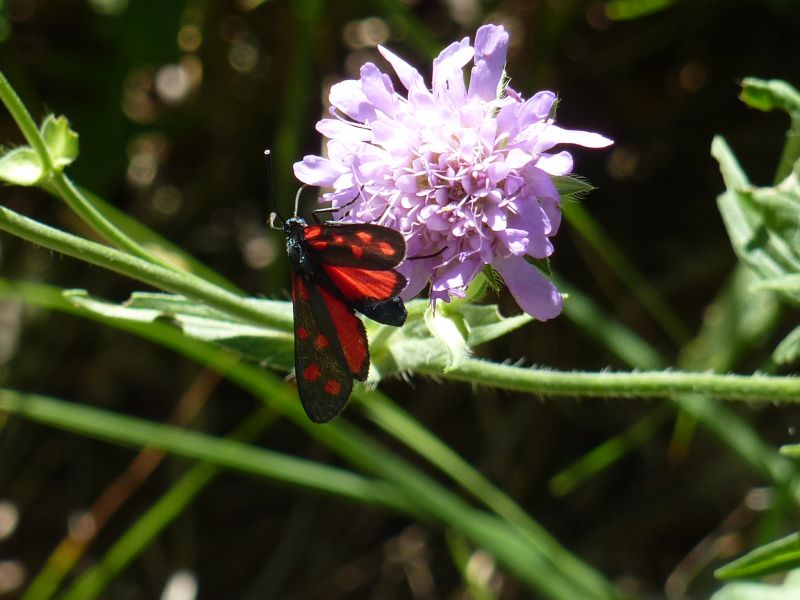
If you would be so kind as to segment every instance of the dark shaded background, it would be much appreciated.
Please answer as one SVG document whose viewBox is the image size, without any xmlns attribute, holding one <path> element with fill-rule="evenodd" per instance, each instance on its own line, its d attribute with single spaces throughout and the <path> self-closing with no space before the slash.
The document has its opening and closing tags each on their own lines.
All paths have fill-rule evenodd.
<svg viewBox="0 0 800 600">
<path fill-rule="evenodd" d="M 541 88 L 558 91 L 560 125 L 602 132 L 617 141 L 611 151 L 575 151 L 576 170 L 598 187 L 583 204 L 694 331 L 735 262 L 714 201 L 723 183 L 709 151 L 712 135 L 725 135 L 755 183 L 770 184 L 783 141 L 786 117 L 749 110 L 736 98 L 742 77 L 781 78 L 800 85 L 800 13 L 796 1 L 686 0 L 636 20 L 611 22 L 598 1 L 431 1 L 287 2 L 109 2 L 6 0 L 0 25 L 0 67 L 38 120 L 48 111 L 66 115 L 80 134 L 81 156 L 68 172 L 77 182 L 153 228 L 251 293 L 281 298 L 288 284 L 282 236 L 266 229 L 268 183 L 262 152 L 268 146 L 275 154 L 275 182 L 282 210 L 288 213 L 297 183 L 291 176 L 291 163 L 321 147 L 315 128 L 329 83 L 352 76 L 367 59 L 381 63 L 373 44 L 380 41 L 430 75 L 430 60 L 445 44 L 473 32 L 481 22 L 503 23 L 513 35 L 508 67 L 513 87 L 528 97 Z M 638 450 L 562 499 L 547 492 L 547 481 L 562 467 L 655 408 L 650 402 L 532 401 L 530 397 L 415 379 L 413 388 L 396 380 L 383 387 L 393 398 L 508 492 L 564 544 L 636 595 L 663 594 L 664 582 L 690 551 L 740 505 L 760 479 L 702 429 L 695 432 L 680 461 L 668 461 L 672 420 Z M 155 598 L 174 569 L 186 567 L 198 574 L 203 598 L 402 598 L 411 596 L 412 566 L 430 573 L 433 589 L 417 588 L 415 598 L 460 597 L 461 583 L 441 532 L 345 503 L 231 475 L 220 478 L 115 584 L 108 598 Z M 26 310 L 15 351 L 2 367 L 2 384 L 162 421 L 200 372 L 199 366 L 137 338 L 65 315 Z M 0 560 L 18 560 L 33 575 L 63 535 L 69 515 L 89 505 L 130 460 L 132 452 L 10 418 L 0 432 L 0 495 L 25 508 L 18 531 L 0 544 Z M 556 240 L 553 269 L 674 360 L 678 349 L 567 223 Z M 479 353 L 565 369 L 626 368 L 565 317 L 505 337 Z M 121 301 L 137 286 L 119 277 L 4 236 L 0 240 L 2 277 L 45 281 Z M 223 382 L 210 398 L 195 426 L 217 434 L 226 432 L 253 407 L 253 399 Z M 4 188 L 2 203 L 46 222 L 90 236 L 67 209 L 40 191 Z M 170 459 L 98 537 L 98 554 L 156 498 L 185 465 Z M 775 445 L 785 440 L 796 411 L 739 409 Z M 269 447 L 335 462 L 288 423 L 270 432 Z M 0 139 L 11 145 L 23 142 L 11 119 L 0 114 Z M 770 354 L 769 344 L 746 355 L 740 369 L 754 368 Z M 529 594 L 506 575 L 502 598 L 527 598 Z M 693 584 L 700 598 L 716 585 L 705 568 Z M 744 545 L 754 541 L 753 524 L 741 531 Z M 505 295 L 499 300 L 507 314 L 517 310 Z"/>
</svg>

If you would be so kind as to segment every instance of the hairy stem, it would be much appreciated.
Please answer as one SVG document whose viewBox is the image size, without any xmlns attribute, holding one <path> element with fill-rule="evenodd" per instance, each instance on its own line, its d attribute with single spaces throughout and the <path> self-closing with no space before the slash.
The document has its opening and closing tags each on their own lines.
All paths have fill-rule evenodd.
<svg viewBox="0 0 800 600">
<path fill-rule="evenodd" d="M 634 372 L 570 372 L 528 368 L 494 363 L 476 359 L 466 359 L 457 367 L 443 373 L 444 361 L 435 361 L 417 366 L 416 370 L 421 373 L 487 386 L 550 396 L 595 397 L 614 397 L 627 398 L 638 397 L 661 398 L 684 394 L 701 394 L 732 400 L 796 403 L 800 401 L 800 378 L 762 375 L 747 375 L 668 371 Z"/>
</svg>

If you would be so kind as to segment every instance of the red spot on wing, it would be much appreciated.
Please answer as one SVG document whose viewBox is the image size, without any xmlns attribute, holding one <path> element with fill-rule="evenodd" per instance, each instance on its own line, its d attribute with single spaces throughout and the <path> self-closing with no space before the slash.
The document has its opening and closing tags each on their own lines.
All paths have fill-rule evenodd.
<svg viewBox="0 0 800 600">
<path fill-rule="evenodd" d="M 320 236 L 323 232 L 323 227 L 318 225 L 314 225 L 308 226 L 303 230 L 303 237 L 307 240 L 311 240 Z"/>
<path fill-rule="evenodd" d="M 317 364 L 311 363 L 304 369 L 302 375 L 304 379 L 308 381 L 313 382 L 319 378 L 321 374 L 320 368 Z"/>
<path fill-rule="evenodd" d="M 331 379 L 325 383 L 324 388 L 323 386 L 324 391 L 330 394 L 335 396 L 339 394 L 341 390 L 341 385 L 337 380 Z"/>
<path fill-rule="evenodd" d="M 329 342 L 327 338 L 322 334 L 318 334 L 314 340 L 313 344 L 317 350 L 321 350 L 326 348 L 329 346 Z"/>
<path fill-rule="evenodd" d="M 365 244 L 368 244 L 372 241 L 373 237 L 371 234 L 365 231 L 359 231 L 357 232 L 356 232 L 355 236 Z"/>
<path fill-rule="evenodd" d="M 405 284 L 405 278 L 394 270 L 368 270 L 356 268 L 327 265 L 322 265 L 326 273 L 337 288 L 348 300 L 355 301 L 367 298 L 379 301 L 387 300 L 397 295 L 402 289 Z"/>
<path fill-rule="evenodd" d="M 303 281 L 299 276 L 295 274 L 292 278 L 293 286 L 293 301 L 295 302 L 302 301 L 307 303 L 309 299 L 308 292 Z"/>
<path fill-rule="evenodd" d="M 353 376 L 361 380 L 365 379 L 368 373 L 369 357 L 367 340 L 363 325 L 355 315 L 352 309 L 341 300 L 320 286 L 319 290 L 327 308 L 341 345 L 348 369 Z"/>
<path fill-rule="evenodd" d="M 353 245 L 352 247 L 351 245 L 351 252 L 355 259 L 360 259 L 362 258 L 364 254 L 364 250 L 362 247 Z"/>
<path fill-rule="evenodd" d="M 302 326 L 300 326 L 296 328 L 296 335 L 299 339 L 304 340 L 308 338 L 309 337 L 309 333 L 307 329 Z"/>
<path fill-rule="evenodd" d="M 344 244 L 345 240 L 346 239 L 342 236 L 340 235 L 336 235 L 333 237 L 333 241 L 338 244 Z"/>
<path fill-rule="evenodd" d="M 391 244 L 384 241 L 380 241 L 377 245 L 378 250 L 385 256 L 393 256 L 397 253 L 397 249 Z"/>
</svg>

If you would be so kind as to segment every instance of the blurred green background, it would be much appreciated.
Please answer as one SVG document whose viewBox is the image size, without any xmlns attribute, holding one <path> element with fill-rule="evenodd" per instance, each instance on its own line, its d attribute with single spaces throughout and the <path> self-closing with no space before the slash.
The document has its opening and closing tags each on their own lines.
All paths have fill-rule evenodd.
<svg viewBox="0 0 800 600">
<path fill-rule="evenodd" d="M 443 47 L 487 22 L 503 24 L 512 35 L 508 67 L 512 86 L 527 97 L 544 88 L 560 95 L 558 122 L 565 127 L 602 132 L 616 141 L 609 151 L 575 150 L 576 171 L 598 187 L 580 205 L 649 284 L 619 278 L 620 260 L 602 257 L 611 247 L 576 221 L 564 223 L 551 264 L 556 275 L 574 287 L 571 303 L 587 298 L 662 354 L 667 365 L 718 369 L 719 356 L 689 343 L 715 313 L 707 310 L 737 264 L 714 201 L 724 185 L 709 151 L 713 134 L 724 135 L 756 184 L 771 184 L 787 125 L 786 115 L 754 112 L 737 99 L 742 77 L 781 78 L 800 85 L 800 6 L 794 1 L 532 1 L 424 0 L 284 1 L 4 0 L 0 17 L 0 67 L 38 121 L 48 111 L 66 115 L 80 135 L 81 157 L 67 171 L 76 182 L 194 255 L 250 294 L 285 299 L 288 279 L 282 234 L 267 230 L 268 180 L 262 150 L 272 148 L 278 201 L 287 213 L 297 185 L 290 164 L 321 149 L 315 128 L 331 83 L 354 76 L 365 61 L 383 64 L 374 46 L 382 43 L 429 75 L 431 60 Z M 562 543 L 634 597 L 705 597 L 716 587 L 710 568 L 779 532 L 797 517 L 797 509 L 775 501 L 762 474 L 705 427 L 656 402 L 545 400 L 413 377 L 384 383 L 381 388 L 518 502 Z M 384 512 L 238 475 L 224 475 L 209 486 L 106 592 L 108 598 L 155 598 L 176 569 L 188 569 L 198 577 L 201 598 L 462 598 L 467 593 L 444 532 Z M 162 422 L 199 379 L 207 380 L 198 364 L 134 336 L 74 317 L 5 301 L 0 304 L 0 374 L 3 384 Z M 127 467 L 136 452 L 0 414 L 0 507 L 17 507 L 12 530 L 0 537 L 0 589 L 13 598 L 25 579 L 34 576 L 74 521 Z M 642 368 L 625 361 L 602 336 L 597 323 L 569 313 L 547 324 L 534 323 L 477 351 L 481 356 L 566 369 Z M 120 302 L 140 285 L 5 235 L 0 238 L 1 276 L 81 289 Z M 87 566 L 185 469 L 186 461 L 167 458 L 109 521 L 78 566 Z M 229 383 L 206 381 L 192 427 L 222 436 L 254 408 L 254 399 Z M 61 228 L 91 235 L 66 207 L 37 189 L 3 188 L 3 205 Z M 734 409 L 770 446 L 795 441 L 799 410 L 739 407 Z M 748 373 L 767 362 L 772 346 L 796 322 L 796 314 L 776 315 L 762 336 L 743 349 L 716 347 L 736 356 L 721 369 Z M 619 439 L 624 455 L 565 488 L 551 478 L 608 439 Z M 340 462 L 289 423 L 278 422 L 269 433 L 268 447 L 333 464 Z M 500 598 L 529 598 L 533 594 L 500 568 L 490 586 Z M 6 113 L 0 115 L 0 139 L 11 147 L 24 141 Z M 662 303 L 661 320 L 642 301 L 642 290 Z M 506 315 L 517 310 L 509 296 L 498 299 Z"/>
</svg>

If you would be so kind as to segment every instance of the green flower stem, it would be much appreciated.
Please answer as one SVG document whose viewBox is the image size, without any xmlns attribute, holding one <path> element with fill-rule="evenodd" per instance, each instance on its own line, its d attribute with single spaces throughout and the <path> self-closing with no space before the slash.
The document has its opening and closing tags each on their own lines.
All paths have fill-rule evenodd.
<svg viewBox="0 0 800 600">
<path fill-rule="evenodd" d="M 774 180 L 774 184 L 778 184 L 791 174 L 795 163 L 800 155 L 800 114 L 791 113 L 791 125 L 786 134 L 786 141 L 782 151 L 779 163 Z"/>
<path fill-rule="evenodd" d="M 0 97 L 28 143 L 38 156 L 44 172 L 44 177 L 41 186 L 55 191 L 80 218 L 91 228 L 109 242 L 135 256 L 163 267 L 175 270 L 178 268 L 155 256 L 129 237 L 112 223 L 88 201 L 84 195 L 79 192 L 66 175 L 55 167 L 47 146 L 35 122 L 25 106 L 2 72 L 0 70 Z"/>
<path fill-rule="evenodd" d="M 44 141 L 33 119 L 17 94 L 0 70 L 0 99 L 5 105 L 24 136 L 30 145 L 40 158 L 44 170 L 49 173 L 54 171 L 54 166 L 48 150 Z"/>
<path fill-rule="evenodd" d="M 499 388 L 549 396 L 594 397 L 615 397 L 626 398 L 639 397 L 662 398 L 685 394 L 701 394 L 734 400 L 774 402 L 800 402 L 800 377 L 788 377 L 665 371 L 639 372 L 569 372 L 519 367 L 474 359 L 465 359 L 458 367 L 445 371 L 444 361 L 440 360 L 418 365 L 415 370 L 421 373 Z"/>
<path fill-rule="evenodd" d="M 143 282 L 165 291 L 180 294 L 218 309 L 243 320 L 260 326 L 284 330 L 291 329 L 291 323 L 282 315 L 265 311 L 263 307 L 194 276 L 157 265 L 112 248 L 75 236 L 32 220 L 4 207 L 0 207 L 0 229 L 47 248 L 88 262 Z"/>
<path fill-rule="evenodd" d="M 112 223 L 83 195 L 63 172 L 54 171 L 44 186 L 52 189 L 90 228 L 112 244 L 134 256 L 165 268 L 178 271 L 178 267 L 160 258 L 143 247 L 129 237 Z"/>
</svg>

